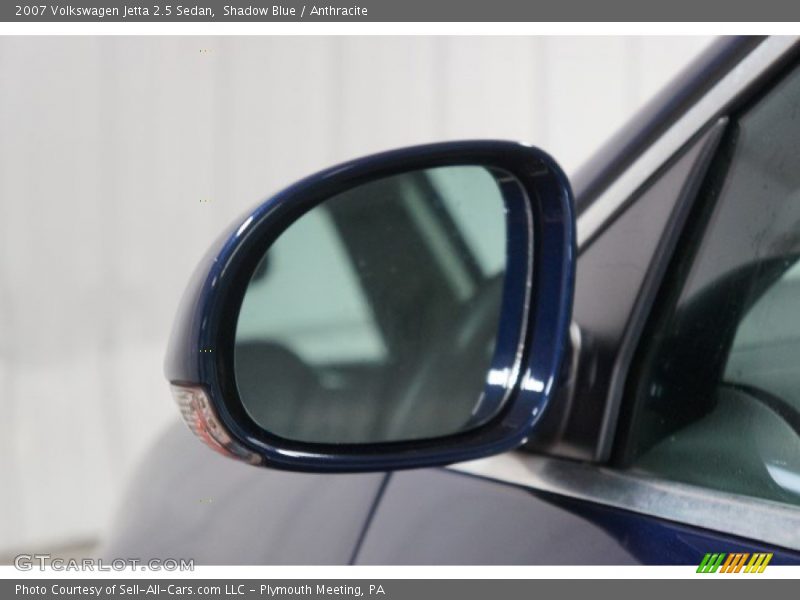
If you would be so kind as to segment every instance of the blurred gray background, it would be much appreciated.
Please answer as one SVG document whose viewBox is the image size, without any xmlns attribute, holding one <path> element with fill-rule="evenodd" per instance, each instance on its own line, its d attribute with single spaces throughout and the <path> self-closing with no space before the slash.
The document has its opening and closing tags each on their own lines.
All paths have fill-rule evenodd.
<svg viewBox="0 0 800 600">
<path fill-rule="evenodd" d="M 531 142 L 551 152 L 570 174 L 638 108 L 712 40 L 698 37 L 271 37 L 0 37 L 0 403 L 0 560 L 21 552 L 83 551 L 103 539 L 133 467 L 156 436 L 178 417 L 160 368 L 178 297 L 195 263 L 214 237 L 242 211 L 294 179 L 338 161 L 395 146 L 462 138 L 507 138 Z"/>
</svg>

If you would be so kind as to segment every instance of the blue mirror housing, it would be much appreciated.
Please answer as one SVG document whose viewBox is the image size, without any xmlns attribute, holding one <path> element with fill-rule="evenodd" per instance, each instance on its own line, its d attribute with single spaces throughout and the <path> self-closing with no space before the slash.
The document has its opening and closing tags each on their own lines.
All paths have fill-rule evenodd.
<svg viewBox="0 0 800 600">
<path fill-rule="evenodd" d="M 325 472 L 378 471 L 439 465 L 474 459 L 506 451 L 523 444 L 540 419 L 554 391 L 563 354 L 568 344 L 576 256 L 572 192 L 565 174 L 550 156 L 535 147 L 504 141 L 465 141 L 411 147 L 377 154 L 335 166 L 300 181 L 266 200 L 234 223 L 209 250 L 196 269 L 185 292 L 175 321 L 165 361 L 165 373 L 187 425 L 209 446 L 227 456 L 256 465 L 295 470 Z M 314 208 L 357 187 L 405 173 L 454 166 L 480 166 L 493 174 L 504 197 L 506 231 L 506 262 L 495 344 L 483 394 L 498 409 L 473 428 L 442 436 L 371 443 L 317 443 L 279 437 L 257 423 L 245 407 L 236 384 L 235 333 L 245 291 L 268 249 L 297 221 Z"/>
</svg>

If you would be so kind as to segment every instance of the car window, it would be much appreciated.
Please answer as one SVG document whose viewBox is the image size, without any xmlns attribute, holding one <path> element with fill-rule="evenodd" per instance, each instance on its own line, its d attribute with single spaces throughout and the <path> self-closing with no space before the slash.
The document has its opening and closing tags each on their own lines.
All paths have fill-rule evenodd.
<svg viewBox="0 0 800 600">
<path fill-rule="evenodd" d="M 626 458 L 633 468 L 655 475 L 740 494 L 800 504 L 800 260 L 800 72 L 791 74 L 734 122 L 718 163 L 700 198 L 700 206 L 668 278 L 660 310 L 643 338 L 638 374 L 629 391 L 633 405 Z"/>
</svg>

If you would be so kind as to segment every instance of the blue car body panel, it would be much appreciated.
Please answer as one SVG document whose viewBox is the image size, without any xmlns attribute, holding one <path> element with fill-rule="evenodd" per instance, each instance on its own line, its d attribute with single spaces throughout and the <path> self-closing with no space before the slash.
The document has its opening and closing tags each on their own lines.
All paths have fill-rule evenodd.
<svg viewBox="0 0 800 600">
<path fill-rule="evenodd" d="M 392 474 L 355 561 L 360 564 L 612 564 L 698 565 L 707 552 L 774 552 L 772 564 L 799 564 L 800 556 L 795 553 L 676 523 L 448 470 L 430 470 Z"/>
<path fill-rule="evenodd" d="M 697 565 L 706 552 L 774 552 L 772 564 L 799 564 L 798 554 L 709 531 L 445 469 L 428 469 L 382 474 L 323 475 L 259 469 L 214 454 L 197 442 L 183 424 L 177 423 L 159 439 L 137 471 L 101 555 L 110 559 L 122 556 L 194 558 L 197 564 L 226 565 L 287 564 L 656 564 Z"/>
<path fill-rule="evenodd" d="M 773 553 L 770 565 L 800 565 L 800 554 L 784 549 L 767 546 L 706 529 L 697 528 L 678 523 L 599 505 L 553 496 L 552 501 L 598 525 L 619 541 L 622 546 L 643 564 L 666 565 L 698 565 L 706 553 Z"/>
</svg>

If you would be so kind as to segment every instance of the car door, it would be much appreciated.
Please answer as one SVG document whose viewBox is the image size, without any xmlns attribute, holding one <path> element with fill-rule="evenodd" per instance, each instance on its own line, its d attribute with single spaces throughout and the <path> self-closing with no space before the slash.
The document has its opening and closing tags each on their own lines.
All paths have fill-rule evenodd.
<svg viewBox="0 0 800 600">
<path fill-rule="evenodd" d="M 790 50 L 778 61 L 765 57 L 783 42 L 772 40 L 741 62 L 738 76 L 758 83 L 719 104 L 676 153 L 640 179 L 644 182 L 631 196 L 612 198 L 615 208 L 583 237 L 577 275 L 573 333 L 573 361 L 545 426 L 529 441 L 526 450 L 447 470 L 404 473 L 389 476 L 356 559 L 363 563 L 613 563 L 699 564 L 708 552 L 773 552 L 772 564 L 800 562 L 800 294 L 800 72 Z"/>
</svg>

